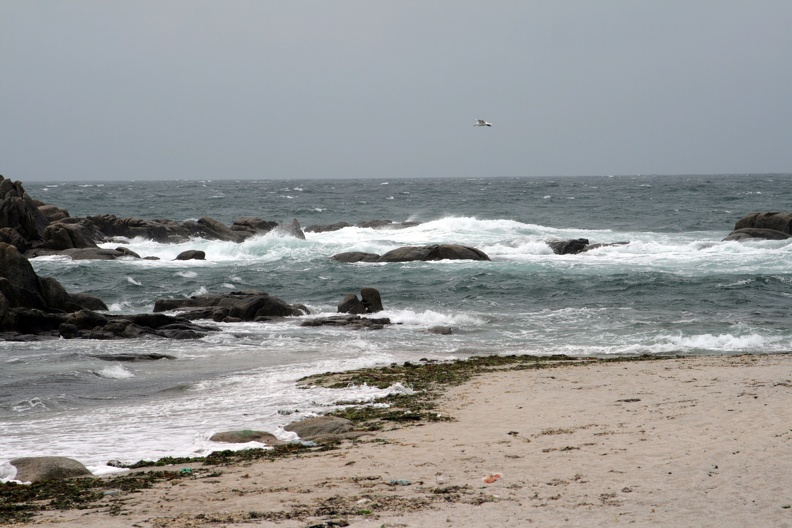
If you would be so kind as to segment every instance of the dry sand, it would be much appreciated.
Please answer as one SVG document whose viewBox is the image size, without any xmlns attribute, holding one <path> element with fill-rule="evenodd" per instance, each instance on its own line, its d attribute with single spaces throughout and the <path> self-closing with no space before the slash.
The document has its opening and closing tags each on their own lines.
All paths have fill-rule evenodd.
<svg viewBox="0 0 792 528">
<path fill-rule="evenodd" d="M 103 508 L 91 510 L 49 511 L 36 518 L 36 523 L 56 523 L 64 527 L 277 526 L 281 527 L 336 526 L 369 527 L 610 526 L 792 527 L 792 355 L 714 357 L 623 363 L 602 363 L 537 370 L 505 370 L 482 375 L 447 392 L 440 402 L 442 410 L 456 420 L 396 429 L 342 444 L 338 449 L 299 457 L 216 468 L 216 474 L 159 483 L 152 489 L 107 498 Z M 481 479 L 493 472 L 503 476 L 489 485 Z"/>
</svg>

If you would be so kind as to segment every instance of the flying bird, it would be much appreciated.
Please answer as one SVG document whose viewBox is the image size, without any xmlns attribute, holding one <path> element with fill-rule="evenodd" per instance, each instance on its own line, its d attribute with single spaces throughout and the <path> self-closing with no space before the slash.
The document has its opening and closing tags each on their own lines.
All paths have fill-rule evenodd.
<svg viewBox="0 0 792 528">
<path fill-rule="evenodd" d="M 481 119 L 477 119 L 477 122 L 473 125 L 476 126 L 485 126 L 490 127 L 493 125 L 492 124 Z"/>
</svg>

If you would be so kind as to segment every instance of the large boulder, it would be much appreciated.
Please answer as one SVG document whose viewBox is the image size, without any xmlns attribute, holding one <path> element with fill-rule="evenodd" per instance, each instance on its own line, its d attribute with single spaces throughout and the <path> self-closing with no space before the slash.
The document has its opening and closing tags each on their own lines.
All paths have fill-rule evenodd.
<svg viewBox="0 0 792 528">
<path fill-rule="evenodd" d="M 279 235 L 277 236 L 290 237 L 305 240 L 305 235 L 301 228 L 299 221 L 296 219 L 294 219 L 291 224 L 282 224 L 276 227 L 273 231 L 273 233 Z"/>
<path fill-rule="evenodd" d="M 69 218 L 51 224 L 46 227 L 44 234 L 44 240 L 42 247 L 48 249 L 55 249 L 59 250 L 77 248 L 97 248 L 96 242 L 97 238 L 102 239 L 101 233 L 97 233 L 94 225 L 88 220 L 82 220 Z"/>
<path fill-rule="evenodd" d="M 760 229 L 766 229 L 778 231 L 792 236 L 792 212 L 757 212 L 746 215 L 737 221 L 734 228 L 735 231 L 747 228 Z"/>
<path fill-rule="evenodd" d="M 582 252 L 589 244 L 589 240 L 584 238 L 578 238 L 580 239 L 562 240 L 555 240 L 547 241 L 548 246 L 552 249 L 555 254 L 565 255 L 566 254 L 576 254 Z"/>
<path fill-rule="evenodd" d="M 183 227 L 193 236 L 202 238 L 234 242 L 241 242 L 245 237 L 238 232 L 231 229 L 215 219 L 207 216 L 195 221 L 187 221 L 183 223 Z"/>
<path fill-rule="evenodd" d="M 23 482 L 38 482 L 76 477 L 92 476 L 92 473 L 80 462 L 70 458 L 57 456 L 42 456 L 40 457 L 24 457 L 11 460 L 9 464 L 16 468 L 16 473 L 15 480 Z"/>
<path fill-rule="evenodd" d="M 353 430 L 353 423 L 349 420 L 340 417 L 324 416 L 317 416 L 290 423 L 284 427 L 284 430 L 296 433 L 301 438 L 307 440 L 313 440 L 330 435 L 337 435 L 349 432 Z"/>
<path fill-rule="evenodd" d="M 444 260 L 491 260 L 486 254 L 476 248 L 455 244 L 435 244 L 426 246 L 411 246 L 394 249 L 380 256 L 377 262 L 431 261 Z"/>
<path fill-rule="evenodd" d="M 45 230 L 50 221 L 38 208 L 35 202 L 28 196 L 20 182 L 13 182 L 0 176 L 0 228 L 8 228 L 17 232 L 19 236 L 18 240 L 25 240 L 24 245 L 18 249 L 24 251 L 40 243 L 43 239 Z M 13 237 L 5 236 L 2 239 L 7 240 Z"/>
<path fill-rule="evenodd" d="M 733 231 L 722 240 L 725 241 L 737 241 L 760 240 L 784 240 L 792 238 L 792 236 L 781 231 L 772 229 L 754 228 L 741 228 Z"/>
<path fill-rule="evenodd" d="M 359 252 L 346 252 L 338 254 L 332 256 L 331 259 L 336 261 L 348 263 L 363 262 L 376 262 L 380 257 L 380 255 L 371 253 Z"/>
<path fill-rule="evenodd" d="M 231 225 L 230 229 L 236 232 L 240 235 L 246 238 L 251 236 L 265 234 L 271 231 L 278 226 L 278 222 L 265 220 L 255 217 L 244 217 L 235 220 Z"/>
<path fill-rule="evenodd" d="M 201 250 L 185 250 L 177 255 L 174 260 L 205 260 L 206 256 L 205 252 Z"/>
</svg>

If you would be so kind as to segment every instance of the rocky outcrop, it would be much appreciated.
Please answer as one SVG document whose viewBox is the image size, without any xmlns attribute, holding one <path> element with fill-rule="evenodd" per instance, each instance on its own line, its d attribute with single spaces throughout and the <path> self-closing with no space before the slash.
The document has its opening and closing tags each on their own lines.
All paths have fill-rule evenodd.
<svg viewBox="0 0 792 528">
<path fill-rule="evenodd" d="M 746 215 L 737 221 L 733 231 L 722 240 L 724 241 L 774 240 L 783 240 L 792 238 L 792 212 L 757 212 Z"/>
<path fill-rule="evenodd" d="M 353 330 L 377 330 L 382 329 L 387 325 L 391 325 L 390 318 L 369 318 L 354 314 L 352 315 L 342 315 L 307 319 L 299 325 L 305 327 L 330 326 L 341 327 Z"/>
<path fill-rule="evenodd" d="M 55 480 L 75 477 L 92 476 L 92 473 L 81 463 L 71 458 L 56 456 L 44 456 L 40 457 L 24 457 L 11 460 L 9 463 L 16 468 L 16 473 L 15 480 L 34 483 L 49 480 Z"/>
<path fill-rule="evenodd" d="M 738 230 L 746 228 L 767 229 L 778 231 L 788 234 L 792 234 L 792 212 L 759 212 L 746 215 L 737 221 L 733 230 Z"/>
<path fill-rule="evenodd" d="M 375 262 L 379 259 L 380 255 L 376 254 L 361 252 L 346 252 L 338 254 L 332 256 L 331 259 L 336 261 L 348 263 L 363 262 Z"/>
<path fill-rule="evenodd" d="M 204 251 L 198 250 L 187 250 L 178 254 L 175 258 L 175 260 L 205 260 L 206 256 Z"/>
<path fill-rule="evenodd" d="M 291 224 L 283 224 L 276 227 L 272 232 L 278 236 L 289 237 L 305 240 L 305 235 L 301 228 L 300 224 L 297 219 L 294 219 Z"/>
<path fill-rule="evenodd" d="M 32 199 L 24 190 L 21 182 L 13 182 L 0 176 L 0 227 L 3 231 L 0 235 L 0 240 L 9 243 L 14 243 L 22 252 L 38 244 L 44 239 L 44 233 L 49 221 Z"/>
<path fill-rule="evenodd" d="M 624 245 L 628 244 L 628 242 L 600 243 L 594 244 L 590 244 L 588 239 L 582 238 L 577 239 L 559 240 L 551 240 L 546 242 L 548 246 L 552 249 L 554 253 L 559 255 L 574 254 L 590 251 L 597 248 Z"/>
<path fill-rule="evenodd" d="M 424 246 L 408 246 L 395 249 L 381 255 L 358 252 L 349 252 L 333 255 L 331 259 L 343 262 L 398 262 L 421 261 L 456 260 L 473 260 L 486 261 L 491 260 L 485 253 L 475 248 L 456 244 L 435 244 Z"/>
<path fill-rule="evenodd" d="M 369 313 L 376 313 L 382 311 L 383 307 L 380 294 L 378 290 L 374 288 L 363 288 L 361 291 L 361 296 L 360 300 L 355 294 L 347 294 L 337 306 L 338 313 L 360 314 Z"/>
<path fill-rule="evenodd" d="M 271 231 L 279 225 L 277 222 L 264 220 L 260 218 L 243 217 L 234 221 L 231 226 L 230 229 L 239 233 L 246 238 L 251 236 L 255 236 L 265 234 Z"/>
<path fill-rule="evenodd" d="M 792 235 L 787 234 L 773 229 L 749 228 L 733 230 L 731 233 L 722 239 L 722 241 L 738 241 L 761 240 L 784 240 L 792 238 Z"/>
<path fill-rule="evenodd" d="M 156 300 L 154 307 L 154 312 L 174 311 L 184 311 L 183 316 L 188 319 L 212 319 L 218 322 L 256 321 L 262 322 L 275 318 L 290 316 L 299 316 L 308 312 L 306 308 L 298 305 L 291 305 L 280 299 L 260 291 L 235 291 L 230 293 L 214 294 L 208 294 L 181 299 L 172 299 Z"/>
</svg>

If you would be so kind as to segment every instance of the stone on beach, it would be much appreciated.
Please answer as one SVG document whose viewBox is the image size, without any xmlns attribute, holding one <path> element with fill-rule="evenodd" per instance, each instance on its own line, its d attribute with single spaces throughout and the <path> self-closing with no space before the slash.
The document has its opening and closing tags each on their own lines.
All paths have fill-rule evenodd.
<svg viewBox="0 0 792 528">
<path fill-rule="evenodd" d="M 42 456 L 40 457 L 22 457 L 11 460 L 10 464 L 15 467 L 17 471 L 15 479 L 22 482 L 41 482 L 47 480 L 53 480 L 84 476 L 92 476 L 92 473 L 80 462 L 67 457 L 53 456 Z"/>
</svg>

